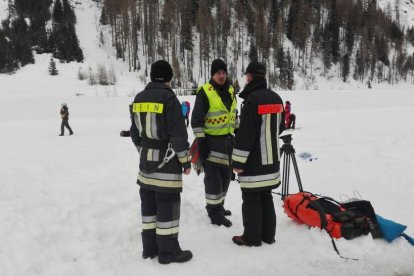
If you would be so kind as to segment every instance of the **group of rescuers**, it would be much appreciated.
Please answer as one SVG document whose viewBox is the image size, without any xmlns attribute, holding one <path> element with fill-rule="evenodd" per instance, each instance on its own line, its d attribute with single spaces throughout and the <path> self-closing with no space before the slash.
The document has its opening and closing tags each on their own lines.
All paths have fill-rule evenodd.
<svg viewBox="0 0 414 276">
<path fill-rule="evenodd" d="M 279 134 L 286 128 L 283 101 L 277 93 L 267 88 L 265 65 L 256 61 L 251 62 L 245 70 L 246 85 L 239 95 L 243 100 L 239 122 L 235 92 L 228 79 L 226 62 L 216 58 L 211 65 L 211 80 L 198 88 L 191 118 L 191 123 L 204 171 L 205 196 L 207 213 L 211 223 L 220 226 L 231 227 L 232 223 L 228 218 L 232 213 L 224 208 L 225 199 L 233 173 L 237 173 L 242 193 L 242 212 L 244 231 L 241 236 L 234 236 L 231 240 L 236 244 L 242 246 L 261 246 L 263 242 L 269 244 L 275 243 L 276 215 L 271 190 L 280 186 L 280 153 Z M 137 182 L 140 187 L 142 229 L 143 259 L 158 257 L 158 262 L 164 264 L 189 261 L 192 257 L 191 250 L 182 250 L 178 241 L 182 184 L 182 174 L 190 175 L 191 167 L 187 129 L 181 109 L 181 105 L 170 85 L 173 74 L 170 64 L 164 60 L 159 60 L 152 64 L 150 74 L 151 82 L 147 84 L 144 90 L 136 95 L 131 110 L 131 138 L 139 153 L 140 158 Z M 167 156 L 174 156 L 166 161 Z M 175 156 L 170 154 L 175 151 Z"/>
</svg>

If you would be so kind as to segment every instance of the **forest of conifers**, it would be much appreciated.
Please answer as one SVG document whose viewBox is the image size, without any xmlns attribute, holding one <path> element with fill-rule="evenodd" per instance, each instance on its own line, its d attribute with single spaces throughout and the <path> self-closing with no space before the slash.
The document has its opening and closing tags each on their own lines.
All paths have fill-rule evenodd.
<svg viewBox="0 0 414 276">
<path fill-rule="evenodd" d="M 128 62 L 131 70 L 147 70 L 148 65 L 158 59 L 166 59 L 173 64 L 177 82 L 197 82 L 209 78 L 209 66 L 212 60 L 218 57 L 224 59 L 229 65 L 229 75 L 234 76 L 245 68 L 250 60 L 257 59 L 267 64 L 271 84 L 291 90 L 293 83 L 293 76 L 312 79 L 317 68 L 320 75 L 328 74 L 334 65 L 339 78 L 345 81 L 350 78 L 360 81 L 374 81 L 383 82 L 412 81 L 414 66 L 414 57 L 411 49 L 414 42 L 414 28 L 404 28 L 400 21 L 399 0 L 384 9 L 380 9 L 376 0 L 171 0 L 104 0 L 101 19 L 102 24 L 110 24 L 112 31 L 112 43 L 116 47 L 118 57 Z"/>
<path fill-rule="evenodd" d="M 376 0 L 93 0 L 101 9 L 100 23 L 102 31 L 109 30 L 112 37 L 111 44 L 115 47 L 117 56 L 128 64 L 130 71 L 137 71 L 148 77 L 148 66 L 157 59 L 167 59 L 173 66 L 175 76 L 173 86 L 180 87 L 193 86 L 210 78 L 210 62 L 217 57 L 228 62 L 229 76 L 235 80 L 240 77 L 248 62 L 255 59 L 265 63 L 268 69 L 269 84 L 282 89 L 295 89 L 295 80 L 301 78 L 311 82 L 317 77 L 336 77 L 346 82 L 352 79 L 363 83 L 372 82 L 414 82 L 414 28 L 401 22 L 400 0 L 395 0 L 381 10 Z M 53 53 L 53 57 L 67 62 L 84 60 L 75 31 L 76 17 L 73 11 L 77 1 L 65 0 L 8 0 L 10 17 L 2 21 L 0 29 L 0 73 L 10 73 L 27 64 L 34 62 L 32 52 L 43 53 Z M 101 41 L 104 36 L 101 32 Z"/>
</svg>

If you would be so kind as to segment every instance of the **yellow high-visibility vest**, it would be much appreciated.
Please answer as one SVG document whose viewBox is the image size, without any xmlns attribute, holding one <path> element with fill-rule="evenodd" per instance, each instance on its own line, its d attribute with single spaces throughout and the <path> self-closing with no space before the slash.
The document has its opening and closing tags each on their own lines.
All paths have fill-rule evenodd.
<svg viewBox="0 0 414 276">
<path fill-rule="evenodd" d="M 218 93 L 210 83 L 203 84 L 203 88 L 208 98 L 210 107 L 205 117 L 204 127 L 204 131 L 206 134 L 216 136 L 221 135 L 232 134 L 234 133 L 236 117 L 236 111 L 237 105 L 234 93 L 234 88 L 230 85 L 228 92 L 232 98 L 232 102 L 230 111 L 226 108 L 221 99 Z"/>
</svg>

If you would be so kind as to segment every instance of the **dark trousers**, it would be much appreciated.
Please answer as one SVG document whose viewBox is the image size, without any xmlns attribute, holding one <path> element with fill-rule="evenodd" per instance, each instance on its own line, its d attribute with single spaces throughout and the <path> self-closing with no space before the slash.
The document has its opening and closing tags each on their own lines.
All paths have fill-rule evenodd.
<svg viewBox="0 0 414 276">
<path fill-rule="evenodd" d="M 69 131 L 70 133 L 74 133 L 73 132 L 69 125 L 68 120 L 62 120 L 61 127 L 61 134 L 64 134 L 64 127 L 66 127 Z"/>
<path fill-rule="evenodd" d="M 242 206 L 242 211 L 244 230 L 243 239 L 252 243 L 259 243 L 263 241 L 267 243 L 271 243 L 274 241 L 276 230 L 276 215 L 274 207 L 273 199 L 270 189 L 269 191 L 255 192 L 248 192 L 242 191 L 242 197 L 243 201 Z"/>
<path fill-rule="evenodd" d="M 295 129 L 296 117 L 296 115 L 292 113 L 290 115 L 288 128 L 290 128 Z"/>
<path fill-rule="evenodd" d="M 206 208 L 209 216 L 213 222 L 218 220 L 219 222 L 224 216 L 224 200 L 228 190 L 230 182 L 232 171 L 230 167 L 224 167 L 216 166 L 205 163 L 203 163 L 204 172 L 205 174 L 204 179 L 206 202 Z"/>
<path fill-rule="evenodd" d="M 181 201 L 180 197 L 180 193 L 165 193 L 148 190 L 140 187 L 141 209 L 143 228 L 142 234 L 143 252 L 143 256 L 168 255 L 178 255 L 181 251 L 178 241 L 178 231 L 180 215 L 180 205 Z"/>
</svg>

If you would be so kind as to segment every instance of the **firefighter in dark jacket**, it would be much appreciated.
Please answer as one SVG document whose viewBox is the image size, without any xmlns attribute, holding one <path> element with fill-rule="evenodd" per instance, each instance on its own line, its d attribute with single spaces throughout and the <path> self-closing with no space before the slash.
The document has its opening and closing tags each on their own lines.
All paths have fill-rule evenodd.
<svg viewBox="0 0 414 276">
<path fill-rule="evenodd" d="M 62 120 L 61 125 L 61 132 L 59 136 L 64 136 L 64 132 L 65 126 L 69 131 L 69 135 L 73 135 L 73 132 L 68 122 L 69 118 L 69 113 L 68 108 L 66 103 L 62 103 L 61 106 L 60 115 Z"/>
<path fill-rule="evenodd" d="M 233 224 L 225 216 L 231 215 L 230 211 L 224 209 L 224 200 L 229 187 L 232 174 L 231 163 L 231 156 L 234 140 L 233 134 L 234 129 L 238 127 L 236 120 L 236 113 L 237 103 L 233 88 L 230 84 L 227 78 L 227 65 L 221 59 L 217 59 L 212 62 L 211 69 L 211 78 L 209 82 L 201 86 L 197 91 L 196 98 L 191 120 L 191 124 L 198 146 L 199 154 L 202 162 L 205 175 L 204 178 L 206 205 L 207 212 L 212 224 L 229 227 Z"/>
<path fill-rule="evenodd" d="M 244 99 L 241 112 L 240 127 L 236 136 L 236 141 L 232 156 L 234 172 L 238 173 L 242 194 L 242 212 L 244 231 L 242 235 L 233 237 L 233 242 L 239 245 L 254 246 L 260 246 L 262 241 L 269 244 L 274 242 L 276 226 L 276 217 L 271 190 L 277 188 L 280 184 L 280 154 L 279 135 L 285 128 L 283 102 L 279 95 L 271 90 L 267 89 L 267 83 L 265 78 L 266 70 L 264 65 L 256 61 L 250 63 L 246 69 L 246 80 L 247 84 L 239 96 Z"/>
<path fill-rule="evenodd" d="M 138 93 L 133 102 L 131 118 L 132 122 L 130 132 L 132 140 L 140 154 L 139 172 L 137 182 L 140 188 L 142 223 L 143 258 L 153 258 L 158 255 L 158 263 L 167 264 L 173 262 L 186 262 L 192 258 L 191 250 L 181 250 L 178 239 L 180 212 L 180 194 L 182 190 L 182 173 L 189 175 L 191 168 L 190 159 L 188 153 L 189 145 L 187 131 L 181 111 L 181 106 L 176 96 L 170 87 L 170 83 L 173 73 L 170 64 L 163 60 L 151 64 L 151 81 L 142 92 Z"/>
</svg>

